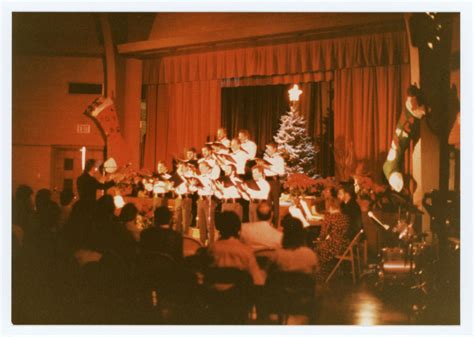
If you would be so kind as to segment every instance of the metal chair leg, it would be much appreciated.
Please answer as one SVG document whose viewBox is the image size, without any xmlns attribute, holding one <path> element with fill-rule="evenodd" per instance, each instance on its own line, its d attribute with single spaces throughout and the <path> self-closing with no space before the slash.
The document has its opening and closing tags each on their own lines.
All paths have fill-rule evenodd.
<svg viewBox="0 0 474 337">
<path fill-rule="evenodd" d="M 355 267 L 354 254 L 353 249 L 351 249 L 350 254 L 351 267 L 352 271 L 352 276 L 353 284 L 355 284 Z"/>
</svg>

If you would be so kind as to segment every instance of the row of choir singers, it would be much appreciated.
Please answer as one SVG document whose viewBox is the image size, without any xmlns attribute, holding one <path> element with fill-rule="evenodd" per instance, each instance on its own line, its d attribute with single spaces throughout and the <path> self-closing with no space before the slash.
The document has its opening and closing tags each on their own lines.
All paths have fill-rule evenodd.
<svg viewBox="0 0 474 337">
<path fill-rule="evenodd" d="M 163 162 L 158 162 L 156 171 L 152 179 L 143 181 L 145 189 L 141 193 L 154 195 L 160 203 L 170 197 L 175 198 L 175 221 L 177 230 L 187 233 L 192 220 L 192 202 L 197 198 L 197 211 L 198 225 L 202 242 L 212 242 L 215 236 L 214 213 L 218 200 L 222 205 L 222 210 L 233 211 L 241 218 L 247 219 L 251 222 L 257 221 L 256 209 L 259 203 L 264 200 L 272 201 L 274 212 L 273 224 L 278 225 L 280 188 L 280 179 L 285 173 L 285 161 L 279 153 L 277 144 L 273 143 L 266 144 L 266 150 L 262 158 L 256 158 L 257 147 L 255 143 L 249 139 L 249 133 L 245 130 L 240 130 L 238 138 L 228 140 L 225 129 L 220 128 L 217 133 L 216 141 L 206 144 L 201 150 L 201 158 L 197 158 L 195 151 L 191 150 L 186 151 L 185 159 L 176 161 L 176 169 L 170 173 Z M 248 215 L 244 214 L 248 209 Z"/>
</svg>

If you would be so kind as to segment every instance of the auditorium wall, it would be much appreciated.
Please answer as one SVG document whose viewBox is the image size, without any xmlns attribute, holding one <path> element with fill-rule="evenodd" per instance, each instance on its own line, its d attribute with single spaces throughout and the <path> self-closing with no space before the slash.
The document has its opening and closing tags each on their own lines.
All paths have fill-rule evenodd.
<svg viewBox="0 0 474 337">
<path fill-rule="evenodd" d="M 101 84 L 103 80 L 103 69 L 101 57 L 74 57 L 31 55 L 14 55 L 13 59 L 12 136 L 12 174 L 13 190 L 19 184 L 28 184 L 35 190 L 42 188 L 53 188 L 51 179 L 52 155 L 53 146 L 70 146 L 80 148 L 81 146 L 102 147 L 104 143 L 101 135 L 92 121 L 82 114 L 86 107 L 99 95 L 93 94 L 68 94 L 68 82 L 92 83 Z M 78 132 L 78 125 L 90 125 L 90 133 Z"/>
</svg>

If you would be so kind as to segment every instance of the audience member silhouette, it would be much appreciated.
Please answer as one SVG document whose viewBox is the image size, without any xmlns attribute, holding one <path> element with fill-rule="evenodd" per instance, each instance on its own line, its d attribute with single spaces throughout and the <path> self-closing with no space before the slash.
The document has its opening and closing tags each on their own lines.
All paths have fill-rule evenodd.
<svg viewBox="0 0 474 337">
<path fill-rule="evenodd" d="M 300 220 L 293 217 L 288 213 L 282 220 L 283 233 L 282 244 L 282 248 L 276 250 L 272 258 L 275 268 L 280 271 L 291 272 L 299 272 L 315 276 L 317 271 L 319 270 L 319 263 L 315 252 L 306 246 L 306 233 Z"/>
</svg>

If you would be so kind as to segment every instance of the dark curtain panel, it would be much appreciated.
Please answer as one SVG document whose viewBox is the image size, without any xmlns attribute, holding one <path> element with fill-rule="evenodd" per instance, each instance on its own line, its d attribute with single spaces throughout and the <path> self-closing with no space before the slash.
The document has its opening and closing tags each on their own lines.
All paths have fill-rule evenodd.
<svg viewBox="0 0 474 337">
<path fill-rule="evenodd" d="M 273 140 L 274 135 L 279 126 L 280 116 L 288 110 L 289 102 L 287 91 L 290 85 L 270 85 L 268 86 L 250 86 L 227 88 L 222 88 L 221 101 L 222 102 L 221 117 L 222 125 L 227 128 L 228 133 L 230 137 L 237 137 L 239 129 L 247 129 L 250 133 L 251 137 L 257 144 L 259 150 L 262 151 L 267 143 Z"/>
<path fill-rule="evenodd" d="M 221 114 L 222 125 L 227 128 L 230 137 L 236 137 L 239 129 L 245 129 L 249 130 L 251 137 L 257 144 L 259 151 L 264 151 L 265 145 L 272 140 L 279 127 L 281 115 L 289 110 L 288 91 L 293 84 L 283 85 L 249 86 L 222 88 L 221 97 Z M 332 95 L 331 82 L 300 83 L 303 93 L 300 98 L 300 111 L 306 118 L 308 125 L 308 133 L 313 139 L 317 152 L 315 162 L 318 172 L 324 176 L 334 175 L 333 140 L 333 126 Z"/>
<path fill-rule="evenodd" d="M 325 177 L 330 176 L 334 176 L 334 154 L 333 150 L 334 134 L 334 126 L 333 93 L 332 82 L 302 83 L 301 86 L 303 93 L 301 96 L 300 109 L 307 121 L 308 125 L 308 133 L 313 139 L 317 153 L 315 157 L 315 163 L 318 173 Z"/>
</svg>

